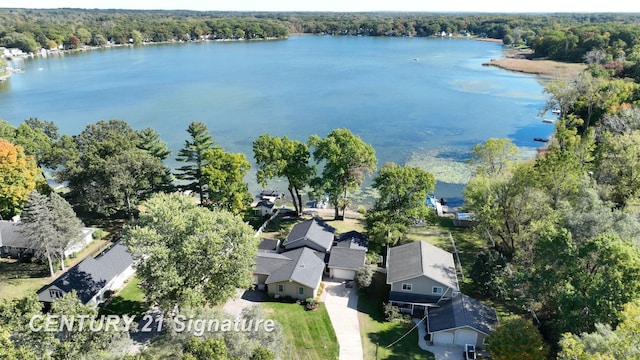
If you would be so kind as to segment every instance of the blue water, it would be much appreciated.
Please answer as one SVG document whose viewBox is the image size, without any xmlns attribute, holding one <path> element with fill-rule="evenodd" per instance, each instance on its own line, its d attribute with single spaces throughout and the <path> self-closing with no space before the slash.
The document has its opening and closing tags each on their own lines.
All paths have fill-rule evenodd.
<svg viewBox="0 0 640 360">
<path fill-rule="evenodd" d="M 255 42 L 215 42 L 116 48 L 45 58 L 28 59 L 14 64 L 26 70 L 0 85 L 0 118 L 16 125 L 31 116 L 55 122 L 63 133 L 78 134 L 88 124 L 99 120 L 124 119 L 134 128 L 154 127 L 174 152 L 182 146 L 187 135 L 185 130 L 191 121 L 204 121 L 217 142 L 229 151 L 244 152 L 252 160 L 251 143 L 261 134 L 285 135 L 304 141 L 312 134 L 324 136 L 334 128 L 346 127 L 374 146 L 381 166 L 386 161 L 404 162 L 419 149 L 444 148 L 457 154 L 451 161 L 460 161 L 473 145 L 492 137 L 509 137 L 522 149 L 536 147 L 532 137 L 546 137 L 552 129 L 536 116 L 544 103 L 543 86 L 536 77 L 508 72 L 492 67 L 484 67 L 482 63 L 502 55 L 501 45 L 464 39 L 385 38 L 359 37 L 297 36 L 287 40 Z M 459 197 L 462 185 L 448 185 L 448 179 L 440 178 L 437 196 Z M 253 174 L 249 179 L 252 190 L 257 188 Z"/>
</svg>

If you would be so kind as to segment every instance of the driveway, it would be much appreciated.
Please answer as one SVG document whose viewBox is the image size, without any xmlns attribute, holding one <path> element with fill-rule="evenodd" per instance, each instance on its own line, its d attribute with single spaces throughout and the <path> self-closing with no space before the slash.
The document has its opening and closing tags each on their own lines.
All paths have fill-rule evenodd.
<svg viewBox="0 0 640 360">
<path fill-rule="evenodd" d="M 325 281 L 324 296 L 324 302 L 327 310 L 339 344 L 340 349 L 339 356 L 339 360 L 362 360 L 363 356 L 362 343 L 360 335 L 357 307 L 358 297 L 356 288 L 346 288 L 344 283 L 335 281 Z"/>
<path fill-rule="evenodd" d="M 419 347 L 423 350 L 430 352 L 434 354 L 435 360 L 446 360 L 457 359 L 455 360 L 463 359 L 464 348 L 460 346 L 430 345 L 429 346 L 425 340 L 426 330 L 426 324 L 423 320 L 423 322 L 419 324 L 418 329 L 419 333 L 418 342 Z M 420 319 L 413 319 L 417 323 Z"/>
<path fill-rule="evenodd" d="M 240 316 L 243 309 L 259 304 L 260 302 L 264 302 L 268 300 L 267 292 L 256 290 L 251 290 L 237 289 L 236 294 L 225 303 L 222 310 L 236 317 Z"/>
</svg>

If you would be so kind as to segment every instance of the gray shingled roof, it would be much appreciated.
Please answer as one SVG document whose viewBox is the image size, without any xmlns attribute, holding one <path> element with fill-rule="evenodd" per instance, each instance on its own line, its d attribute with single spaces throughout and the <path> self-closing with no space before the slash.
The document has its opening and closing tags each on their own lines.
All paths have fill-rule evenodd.
<svg viewBox="0 0 640 360">
<path fill-rule="evenodd" d="M 279 240 L 277 239 L 273 239 L 263 238 L 258 246 L 258 251 L 270 251 L 274 252 L 278 250 Z"/>
<path fill-rule="evenodd" d="M 8 247 L 23 248 L 29 248 L 27 240 L 22 235 L 19 231 L 19 223 L 14 222 L 6 220 L 0 220 L 0 247 L 4 246 Z"/>
<path fill-rule="evenodd" d="M 442 302 L 440 307 L 429 308 L 428 313 L 428 331 L 432 333 L 446 330 L 468 326 L 487 335 L 491 333 L 498 321 L 495 309 L 463 294 L 458 294 L 452 298 Z"/>
<path fill-rule="evenodd" d="M 389 284 L 421 276 L 425 276 L 455 290 L 459 290 L 455 265 L 452 254 L 446 251 L 422 241 L 418 241 L 390 248 L 388 253 L 387 266 L 387 283 Z"/>
<path fill-rule="evenodd" d="M 291 258 L 283 255 L 270 252 L 258 252 L 255 261 L 256 261 L 256 265 L 254 273 L 259 274 L 268 275 L 285 265 L 293 261 Z"/>
<path fill-rule="evenodd" d="M 363 234 L 357 231 L 349 231 L 349 232 L 342 234 L 338 237 L 337 243 L 334 247 L 348 248 L 355 249 L 368 250 L 368 241 L 367 237 Z"/>
<path fill-rule="evenodd" d="M 272 209 L 275 205 L 275 203 L 273 203 L 267 200 L 260 200 L 256 205 L 257 209 L 259 207 L 265 207 L 269 209 Z"/>
<path fill-rule="evenodd" d="M 38 294 L 46 290 L 52 285 L 57 287 L 66 293 L 71 291 L 76 290 L 79 299 L 85 304 L 93 298 L 106 284 L 133 264 L 133 259 L 126 246 L 118 242 L 97 258 L 88 257 L 78 264 L 71 268 L 51 283 L 41 288 L 38 292 Z"/>
<path fill-rule="evenodd" d="M 312 219 L 306 220 L 295 225 L 291 230 L 283 244 L 286 247 L 295 247 L 296 242 L 306 239 L 321 246 L 323 249 L 327 249 L 331 248 L 334 238 L 334 229 L 326 224 L 321 220 L 314 218 Z"/>
<path fill-rule="evenodd" d="M 342 248 L 334 247 L 331 251 L 329 258 L 328 266 L 331 268 L 336 268 L 350 270 L 357 270 L 363 267 L 365 262 L 366 255 L 366 251 L 358 249 Z"/>
<path fill-rule="evenodd" d="M 300 248 L 279 254 L 269 254 L 279 256 L 278 258 L 274 257 L 270 260 L 265 260 L 267 253 L 259 253 L 256 259 L 256 266 L 261 268 L 263 271 L 267 269 L 265 263 L 269 263 L 275 266 L 277 261 L 282 265 L 274 269 L 270 272 L 265 282 L 267 284 L 285 281 L 293 281 L 311 288 L 315 288 L 320 282 L 326 264 L 320 259 L 325 255 L 308 248 Z M 287 262 L 285 258 L 291 259 Z M 263 274 L 268 274 L 264 271 Z"/>
</svg>

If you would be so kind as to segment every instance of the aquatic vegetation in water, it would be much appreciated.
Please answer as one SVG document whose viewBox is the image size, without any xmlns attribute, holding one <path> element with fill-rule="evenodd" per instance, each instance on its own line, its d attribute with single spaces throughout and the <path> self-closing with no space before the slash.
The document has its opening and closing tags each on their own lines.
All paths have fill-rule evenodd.
<svg viewBox="0 0 640 360">
<path fill-rule="evenodd" d="M 463 147 L 442 146 L 435 148 L 421 148 L 414 150 L 405 163 L 408 165 L 419 167 L 434 174 L 437 180 L 443 182 L 457 184 L 465 184 L 471 179 L 473 171 L 473 167 L 466 163 L 469 156 L 470 149 Z"/>
</svg>

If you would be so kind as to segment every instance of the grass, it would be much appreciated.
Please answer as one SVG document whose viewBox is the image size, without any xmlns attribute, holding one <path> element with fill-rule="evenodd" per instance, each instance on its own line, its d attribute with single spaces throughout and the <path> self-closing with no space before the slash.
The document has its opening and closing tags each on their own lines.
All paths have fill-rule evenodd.
<svg viewBox="0 0 640 360">
<path fill-rule="evenodd" d="M 376 273 L 374 279 L 373 290 L 368 291 L 367 294 L 360 294 L 358 302 L 358 315 L 365 359 L 376 359 L 376 344 L 379 344 L 377 351 L 377 359 L 426 359 L 430 360 L 434 358 L 432 353 L 420 349 L 418 345 L 418 330 L 414 329 L 411 333 L 395 344 L 390 348 L 385 348 L 401 337 L 415 325 L 407 320 L 400 322 L 387 322 L 384 320 L 383 303 L 387 301 L 388 295 L 388 288 L 385 283 L 385 278 L 383 274 Z"/>
<path fill-rule="evenodd" d="M 275 320 L 282 325 L 285 338 L 285 344 L 290 344 L 284 347 L 282 359 L 321 360 L 338 359 L 339 351 L 338 342 L 328 314 L 323 303 L 319 304 L 318 309 L 314 311 L 308 311 L 301 305 L 295 303 L 291 304 L 272 302 L 262 304 L 267 317 Z"/>
<path fill-rule="evenodd" d="M 137 318 L 141 318 L 148 309 L 149 305 L 146 301 L 145 296 L 139 285 L 140 283 L 140 279 L 134 276 L 117 294 L 105 307 L 100 310 L 101 314 L 108 315 L 136 315 Z"/>
</svg>

